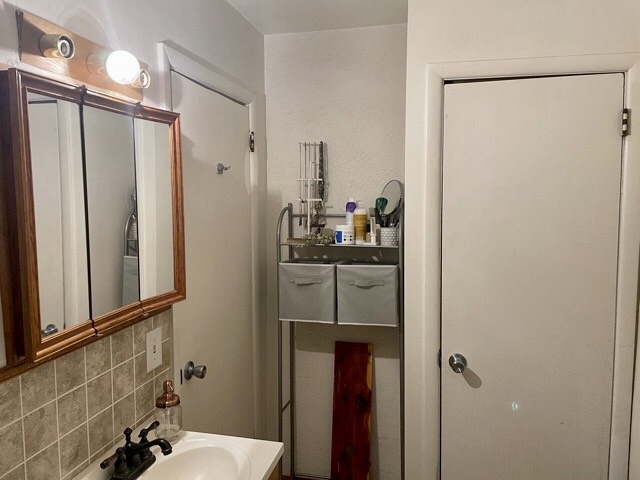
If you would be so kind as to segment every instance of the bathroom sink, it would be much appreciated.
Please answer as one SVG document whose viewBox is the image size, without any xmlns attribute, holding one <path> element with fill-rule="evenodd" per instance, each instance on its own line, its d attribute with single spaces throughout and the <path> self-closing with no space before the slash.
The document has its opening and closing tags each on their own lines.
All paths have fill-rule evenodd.
<svg viewBox="0 0 640 480">
<path fill-rule="evenodd" d="M 173 452 L 165 457 L 156 446 L 151 449 L 156 454 L 156 462 L 144 473 L 140 476 L 140 480 L 163 480 L 169 478 L 173 480 L 267 480 L 283 453 L 283 443 L 244 438 L 194 432 L 185 432 L 179 440 L 172 442 Z M 73 480 L 109 480 L 111 473 L 111 468 L 106 471 L 99 468 L 101 458 Z M 112 452 L 104 456 L 109 456 Z"/>
<path fill-rule="evenodd" d="M 156 462 L 140 478 L 145 480 L 164 479 L 169 478 L 176 480 L 251 480 L 251 462 L 247 453 L 224 437 L 222 441 L 215 436 L 190 433 L 174 445 L 172 454 L 165 456 L 156 451 Z"/>
</svg>

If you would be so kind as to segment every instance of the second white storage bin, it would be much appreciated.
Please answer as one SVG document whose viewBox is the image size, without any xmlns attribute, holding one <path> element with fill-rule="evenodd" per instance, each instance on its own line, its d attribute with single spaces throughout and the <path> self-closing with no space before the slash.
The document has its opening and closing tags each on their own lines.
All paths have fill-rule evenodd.
<svg viewBox="0 0 640 480">
<path fill-rule="evenodd" d="M 399 323 L 399 286 L 398 281 L 399 269 L 397 264 L 393 264 L 351 261 L 337 266 L 337 288 L 338 324 L 353 325 L 387 326 L 396 327 Z"/>
</svg>

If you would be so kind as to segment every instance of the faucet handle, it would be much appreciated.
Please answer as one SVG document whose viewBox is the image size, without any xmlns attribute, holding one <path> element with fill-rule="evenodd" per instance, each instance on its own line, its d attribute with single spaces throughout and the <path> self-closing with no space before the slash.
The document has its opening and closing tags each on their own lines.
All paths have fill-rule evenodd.
<svg viewBox="0 0 640 480">
<path fill-rule="evenodd" d="M 100 464 L 101 469 L 105 469 L 113 463 L 118 457 L 119 456 L 124 454 L 124 450 L 122 448 L 118 448 L 115 453 L 111 456 L 102 461 Z"/>
<path fill-rule="evenodd" d="M 144 441 L 148 440 L 147 439 L 147 436 L 149 432 L 156 429 L 159 425 L 159 421 L 155 420 L 157 421 L 152 422 L 147 428 L 143 428 L 138 435 L 138 438 L 140 438 Z"/>
<path fill-rule="evenodd" d="M 140 440 L 139 445 L 145 445 L 149 444 L 147 436 L 151 430 L 153 430 L 159 426 L 159 421 L 154 421 L 146 428 L 144 428 L 139 432 L 138 437 Z M 149 448 L 140 451 L 139 456 L 142 461 L 146 460 L 147 458 L 153 455 Z"/>
<path fill-rule="evenodd" d="M 132 430 L 130 427 L 127 427 L 124 431 L 123 433 L 125 437 L 127 443 L 131 441 L 131 435 L 133 431 Z"/>
<path fill-rule="evenodd" d="M 101 462 L 100 465 L 101 469 L 105 469 L 109 467 L 115 460 L 114 476 L 126 474 L 128 471 L 127 462 L 124 448 L 119 447 L 114 454 Z"/>
</svg>

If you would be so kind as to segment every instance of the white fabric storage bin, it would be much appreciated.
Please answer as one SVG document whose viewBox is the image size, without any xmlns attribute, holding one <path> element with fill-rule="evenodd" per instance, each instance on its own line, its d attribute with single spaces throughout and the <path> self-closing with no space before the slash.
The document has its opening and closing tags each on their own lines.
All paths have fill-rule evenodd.
<svg viewBox="0 0 640 480">
<path fill-rule="evenodd" d="M 284 321 L 290 321 L 324 323 L 334 324 L 336 319 L 336 260 L 292 259 L 279 263 L 279 320 Z"/>
<path fill-rule="evenodd" d="M 337 266 L 338 324 L 351 325 L 387 326 L 396 327 L 399 323 L 399 304 L 398 265 L 392 264 L 357 262 L 353 261 Z"/>
</svg>

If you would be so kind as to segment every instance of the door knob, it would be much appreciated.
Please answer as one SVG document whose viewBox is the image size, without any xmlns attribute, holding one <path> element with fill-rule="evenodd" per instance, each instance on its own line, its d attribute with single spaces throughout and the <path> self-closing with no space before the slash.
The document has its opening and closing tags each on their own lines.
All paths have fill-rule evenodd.
<svg viewBox="0 0 640 480">
<path fill-rule="evenodd" d="M 189 380 L 194 376 L 201 379 L 205 377 L 207 369 L 206 365 L 201 365 L 195 366 L 194 362 L 188 361 L 185 366 L 184 371 L 184 376 L 185 380 Z"/>
<path fill-rule="evenodd" d="M 54 324 L 48 324 L 45 328 L 41 330 L 41 335 L 42 337 L 46 337 L 56 333 L 58 333 L 58 329 L 56 325 Z"/>
<path fill-rule="evenodd" d="M 463 373 L 467 365 L 467 361 L 463 354 L 457 353 L 453 353 L 449 358 L 449 364 L 454 372 L 459 373 Z"/>
</svg>

